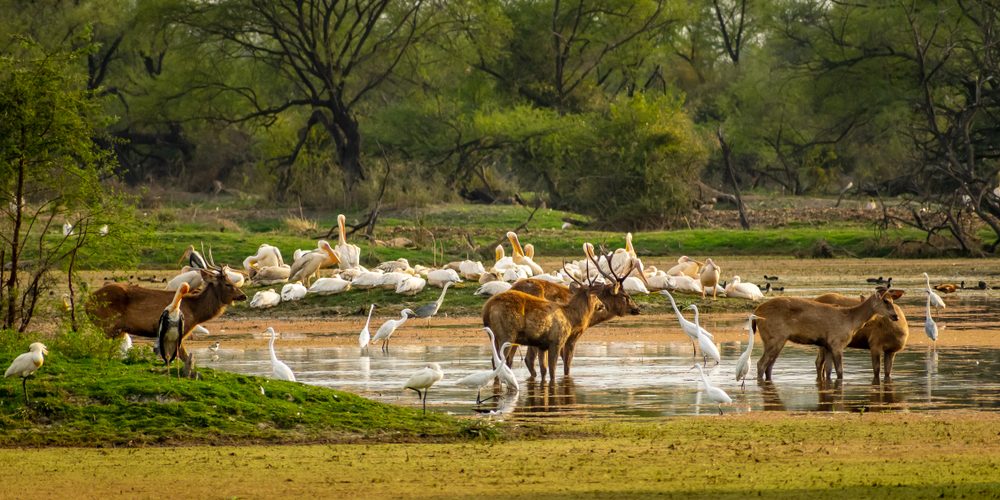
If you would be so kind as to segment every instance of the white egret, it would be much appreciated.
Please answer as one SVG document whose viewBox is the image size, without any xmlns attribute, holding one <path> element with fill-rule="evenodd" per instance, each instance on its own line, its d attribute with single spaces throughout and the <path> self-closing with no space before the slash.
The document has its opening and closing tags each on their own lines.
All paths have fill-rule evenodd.
<svg viewBox="0 0 1000 500">
<path fill-rule="evenodd" d="M 705 365 L 707 366 L 707 359 L 710 357 L 715 360 L 718 365 L 721 361 L 720 353 L 717 347 L 714 343 L 713 338 L 705 335 L 706 331 L 700 327 L 699 318 L 699 312 L 697 306 L 693 304 L 687 308 L 694 310 L 694 323 L 697 328 L 699 346 L 703 356 Z"/>
<path fill-rule="evenodd" d="M 925 272 L 921 274 L 923 274 L 925 278 L 926 282 L 926 290 L 928 294 L 929 301 L 932 306 L 939 308 L 945 308 L 946 304 L 940 296 L 934 292 L 930 284 L 929 275 Z"/>
<path fill-rule="evenodd" d="M 374 304 L 371 304 L 366 322 L 364 326 L 359 335 L 359 347 L 362 352 L 366 351 L 371 338 L 369 327 L 370 322 L 373 310 L 375 306 Z"/>
<path fill-rule="evenodd" d="M 429 388 L 442 379 L 444 375 L 438 363 L 428 363 L 425 367 L 413 374 L 405 383 L 403 389 L 410 389 L 416 391 L 423 404 L 423 411 L 426 415 L 426 399 Z"/>
<path fill-rule="evenodd" d="M 296 380 L 295 376 L 291 369 L 284 363 L 277 358 L 274 348 L 275 339 L 277 335 L 273 327 L 268 327 L 265 333 L 269 333 L 270 337 L 269 347 L 272 367 L 272 374 L 275 379 L 295 382 Z"/>
<path fill-rule="evenodd" d="M 123 334 L 121 342 L 119 346 L 120 353 L 122 357 L 126 356 L 129 351 L 133 347 L 133 343 L 131 337 L 128 333 Z"/>
<path fill-rule="evenodd" d="M 382 346 L 381 348 L 383 352 L 388 352 L 388 343 L 390 338 L 398 327 L 402 326 L 408 318 L 415 313 L 409 308 L 401 310 L 401 318 L 398 320 L 390 319 L 385 321 L 378 329 L 375 336 L 371 340 L 372 343 L 382 342 Z"/>
<path fill-rule="evenodd" d="M 938 327 L 931 314 L 932 299 L 929 293 L 926 308 L 925 332 L 929 339 L 936 343 L 938 336 Z"/>
<path fill-rule="evenodd" d="M 749 371 L 750 359 L 754 343 L 754 337 L 755 337 L 752 324 L 755 319 L 759 319 L 759 317 L 751 313 L 749 317 L 747 325 L 748 337 L 748 343 L 746 348 L 738 360 L 736 367 L 736 380 L 741 382 L 741 388 L 745 390 L 745 379 Z"/>
<path fill-rule="evenodd" d="M 693 348 L 693 356 L 697 352 L 695 347 L 700 337 L 699 333 L 700 327 L 694 323 L 684 318 L 677 306 L 675 301 L 671 294 L 668 291 L 664 290 L 659 293 L 668 297 L 680 324 L 682 331 L 691 339 Z M 710 339 L 714 337 L 709 332 L 705 331 L 702 333 Z"/>
<path fill-rule="evenodd" d="M 732 403 L 731 397 L 723 390 L 712 385 L 711 384 L 700 365 L 695 364 L 692 369 L 698 368 L 704 387 L 704 391 L 711 401 L 719 404 L 719 412 L 721 416 L 723 413 L 722 408 L 722 404 L 728 404 Z"/>
</svg>

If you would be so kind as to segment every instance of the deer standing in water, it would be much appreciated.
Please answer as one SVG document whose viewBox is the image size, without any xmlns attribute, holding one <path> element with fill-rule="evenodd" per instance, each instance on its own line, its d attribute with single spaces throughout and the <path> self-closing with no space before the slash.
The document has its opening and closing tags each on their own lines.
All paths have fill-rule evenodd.
<svg viewBox="0 0 1000 500">
<path fill-rule="evenodd" d="M 764 345 L 764 352 L 758 362 L 757 378 L 771 381 L 773 365 L 787 341 L 803 344 L 820 346 L 828 350 L 839 380 L 843 378 L 842 356 L 854 333 L 874 316 L 883 316 L 897 322 L 898 316 L 893 306 L 893 294 L 884 288 L 879 288 L 864 301 L 852 307 L 839 307 L 802 298 L 782 297 L 769 300 L 756 308 L 754 314 L 761 317 L 753 321 L 752 327 L 759 332 Z"/>
<path fill-rule="evenodd" d="M 895 354 L 905 347 L 908 336 L 908 322 L 902 309 L 894 303 L 893 307 L 898 318 L 895 322 L 884 316 L 876 315 L 871 318 L 854 333 L 847 347 L 870 350 L 873 373 L 873 382 L 877 382 L 880 374 L 880 362 L 884 364 L 884 376 L 886 381 L 891 380 L 891 372 Z M 864 298 L 855 298 L 833 293 L 828 293 L 815 298 L 814 301 L 844 307 L 852 307 L 861 303 Z M 825 349 L 820 349 L 816 357 L 817 378 L 829 380 L 831 378 L 832 362 L 832 354 Z M 899 299 L 903 294 L 903 290 L 891 289 L 890 293 L 894 301 Z"/>
</svg>

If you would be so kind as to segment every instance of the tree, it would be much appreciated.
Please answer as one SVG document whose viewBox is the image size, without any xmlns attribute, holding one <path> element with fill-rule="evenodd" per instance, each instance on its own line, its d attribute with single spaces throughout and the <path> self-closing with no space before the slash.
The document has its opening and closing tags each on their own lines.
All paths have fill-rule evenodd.
<svg viewBox="0 0 1000 500">
<path fill-rule="evenodd" d="M 75 66 L 89 51 L 47 52 L 30 40 L 22 39 L 18 45 L 10 47 L 0 58 L 0 191 L 3 200 L 0 208 L 4 229 L 0 234 L 0 315 L 3 328 L 15 328 L 23 332 L 30 324 L 40 297 L 51 284 L 53 270 L 62 267 L 71 275 L 79 252 L 98 251 L 110 242 L 131 237 L 132 212 L 121 197 L 113 194 L 101 181 L 110 178 L 115 164 L 111 152 L 97 145 L 94 139 L 108 123 L 101 113 L 101 102 L 95 97 L 100 89 L 88 89 L 86 75 Z M 71 304 L 74 289 L 70 279 Z"/>
<path fill-rule="evenodd" d="M 359 120 L 359 108 L 369 94 L 387 81 L 408 51 L 427 31 L 435 29 L 426 1 L 394 2 L 387 0 L 226 0 L 218 2 L 188 2 L 176 17 L 204 37 L 203 43 L 218 50 L 213 60 L 235 59 L 244 61 L 251 67 L 242 81 L 225 74 L 213 81 L 197 82 L 191 96 L 209 101 L 220 97 L 235 99 L 240 105 L 231 113 L 209 117 L 236 123 L 251 121 L 266 124 L 282 119 L 302 120 L 297 142 L 289 153 L 278 162 L 284 171 L 279 175 L 278 193 L 283 193 L 290 183 L 290 169 L 310 139 L 310 131 L 319 126 L 333 142 L 337 163 L 342 172 L 346 192 L 350 194 L 357 183 L 368 176 L 362 157 L 362 136 Z M 274 79 L 282 86 L 277 92 Z"/>
</svg>

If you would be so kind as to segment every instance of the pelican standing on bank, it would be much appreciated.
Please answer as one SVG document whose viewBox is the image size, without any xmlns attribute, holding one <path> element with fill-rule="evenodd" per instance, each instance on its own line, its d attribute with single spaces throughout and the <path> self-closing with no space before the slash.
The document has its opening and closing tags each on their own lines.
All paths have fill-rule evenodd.
<svg viewBox="0 0 1000 500">
<path fill-rule="evenodd" d="M 338 223 L 339 240 L 335 248 L 339 261 L 339 265 L 341 269 L 352 269 L 360 267 L 360 257 L 361 249 L 356 245 L 347 243 L 345 226 L 346 222 L 346 218 L 343 214 L 339 214 L 337 219 Z"/>
</svg>

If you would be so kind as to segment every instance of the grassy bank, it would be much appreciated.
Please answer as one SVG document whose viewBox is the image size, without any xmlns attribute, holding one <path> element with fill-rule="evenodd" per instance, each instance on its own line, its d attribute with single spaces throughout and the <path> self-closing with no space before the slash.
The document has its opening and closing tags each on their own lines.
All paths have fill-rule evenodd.
<svg viewBox="0 0 1000 500">
<path fill-rule="evenodd" d="M 151 496 L 166 486 L 148 479 L 171 469 L 171 485 L 183 485 L 176 493 L 198 498 L 319 496 L 384 497 L 610 497 L 655 495 L 672 497 L 741 498 L 757 494 L 783 498 L 869 498 L 994 497 L 1000 485 L 996 474 L 1000 453 L 996 432 L 1000 419 L 990 413 L 789 415 L 756 413 L 721 417 L 665 419 L 646 424 L 580 422 L 554 425 L 545 438 L 531 437 L 532 429 L 522 439 L 496 442 L 353 445 L 149 448 L 124 450 L 49 449 L 35 450 L 0 450 L 0 461 L 18 464 L 18 474 L 8 476 L 0 490 L 31 491 L 47 496 L 71 496 L 85 486 L 89 496 Z"/>
<path fill-rule="evenodd" d="M 211 246 L 216 262 L 237 265 L 265 242 L 279 247 L 289 261 L 295 248 L 311 249 L 316 247 L 316 239 L 335 226 L 335 214 L 326 214 L 313 219 L 301 219 L 313 224 L 313 229 L 304 229 L 281 213 L 228 208 L 217 212 L 199 204 L 188 207 L 167 207 L 150 212 L 147 219 L 156 239 L 139 251 L 140 268 L 161 268 L 176 266 L 181 252 L 189 244 Z M 641 256 L 711 255 L 767 255 L 812 256 L 824 241 L 837 256 L 882 257 L 891 254 L 902 240 L 923 240 L 920 233 L 905 228 L 876 234 L 872 225 L 858 222 L 834 222 L 827 224 L 793 224 L 776 228 L 759 228 L 749 231 L 726 229 L 694 229 L 643 232 L 635 234 L 635 245 Z M 361 247 L 363 264 L 369 265 L 401 257 L 426 265 L 464 258 L 482 259 L 492 257 L 489 245 L 526 220 L 530 211 L 518 206 L 439 205 L 396 213 L 388 213 L 379 221 L 375 236 L 380 241 L 403 237 L 413 243 L 403 248 L 383 246 L 354 235 L 349 240 Z M 545 209 L 539 211 L 521 234 L 523 243 L 533 243 L 540 255 L 552 257 L 579 257 L 582 243 L 588 241 L 611 249 L 624 246 L 623 233 L 615 232 L 560 228 L 564 218 L 581 219 L 575 214 Z M 86 268 L 105 268 L 121 256 L 103 254 L 88 257 L 80 264 Z M 470 243 L 487 251 L 483 255 L 474 254 Z M 361 219 L 364 214 L 350 214 L 349 221 Z M 135 252 L 133 248 L 121 248 L 118 252 Z"/>
<path fill-rule="evenodd" d="M 424 416 L 417 410 L 378 403 L 346 392 L 301 384 L 202 369 L 202 380 L 168 378 L 162 363 L 155 361 L 149 351 L 132 350 L 135 354 L 125 360 L 65 356 L 59 342 L 49 342 L 50 353 L 41 369 L 28 382 L 29 406 L 25 406 L 19 378 L 3 379 L 0 388 L 0 446 L 105 446 L 196 443 L 201 444 L 340 441 L 360 439 L 401 440 L 420 438 L 453 439 L 478 435 L 477 423 L 434 413 Z M 5 349 L 0 355 L 0 365 L 6 367 L 21 350 Z M 8 339 L 6 347 L 19 344 Z"/>
</svg>

